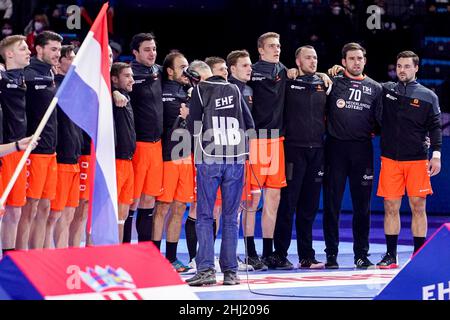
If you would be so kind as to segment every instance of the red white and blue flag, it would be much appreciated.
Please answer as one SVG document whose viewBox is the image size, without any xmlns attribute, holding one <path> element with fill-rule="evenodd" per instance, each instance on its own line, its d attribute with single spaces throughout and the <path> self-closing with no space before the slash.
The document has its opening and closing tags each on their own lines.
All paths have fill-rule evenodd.
<svg viewBox="0 0 450 320">
<path fill-rule="evenodd" d="M 169 262 L 150 241 L 141 243 L 81 248 L 51 249 L 9 252 L 0 262 L 0 299 L 29 300 L 124 300 L 198 300 L 197 296 L 193 291 L 180 277 Z"/>
<path fill-rule="evenodd" d="M 114 133 L 110 81 L 110 70 L 108 52 L 107 3 L 105 3 L 80 48 L 74 60 L 70 69 L 56 94 L 59 105 L 72 121 L 85 130 L 92 140 L 93 145 L 91 155 L 91 182 L 90 221 L 92 241 L 94 245 L 113 244 L 118 244 L 118 229 L 117 224 L 118 220 Z"/>
</svg>

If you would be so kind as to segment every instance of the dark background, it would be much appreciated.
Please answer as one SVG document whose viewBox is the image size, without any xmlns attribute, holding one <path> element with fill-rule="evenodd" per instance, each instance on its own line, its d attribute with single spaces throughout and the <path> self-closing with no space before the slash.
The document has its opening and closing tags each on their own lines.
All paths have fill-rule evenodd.
<svg viewBox="0 0 450 320">
<path fill-rule="evenodd" d="M 388 64 L 395 68 L 396 55 L 403 50 L 413 50 L 420 55 L 419 82 L 435 90 L 439 97 L 442 114 L 442 126 L 444 135 L 450 135 L 449 77 L 450 73 L 450 0 L 425 1 L 421 0 L 332 1 L 310 0 L 185 0 L 146 1 L 138 0 L 115 0 L 110 2 L 114 10 L 113 28 L 109 38 L 122 48 L 117 60 L 128 61 L 132 59 L 129 44 L 131 37 L 138 32 L 152 32 L 156 35 L 158 50 L 157 64 L 162 64 L 165 56 L 171 49 L 179 49 L 191 61 L 213 55 L 224 57 L 233 49 L 248 49 L 254 62 L 258 60 L 256 45 L 257 38 L 263 33 L 273 31 L 280 34 L 282 47 L 281 60 L 287 67 L 295 67 L 294 52 L 301 45 L 310 44 L 315 47 L 319 57 L 319 70 L 324 71 L 341 60 L 340 50 L 344 44 L 351 41 L 360 42 L 367 50 L 368 63 L 365 72 L 377 81 L 388 81 Z M 14 0 L 14 12 L 10 20 L 15 33 L 29 34 L 30 30 L 24 30 L 36 13 L 46 13 L 50 23 L 48 28 L 64 35 L 66 44 L 81 42 L 91 26 L 83 20 L 81 30 L 67 30 L 65 11 L 68 5 L 76 4 L 85 8 L 94 19 L 104 1 L 59 0 L 51 1 L 27 0 Z M 448 200 L 450 169 L 445 160 L 450 157 L 450 137 L 445 137 L 443 148 L 443 168 L 441 174 L 432 180 L 436 193 L 429 205 L 429 211 L 448 214 L 450 207 Z M 376 4 L 383 9 L 381 30 L 369 30 L 365 24 L 370 15 L 366 12 L 368 5 Z M 374 195 L 373 209 L 383 211 L 381 200 Z M 346 194 L 343 209 L 350 209 L 351 204 Z"/>
<path fill-rule="evenodd" d="M 109 38 L 122 45 L 121 60 L 128 60 L 132 57 L 128 46 L 132 35 L 139 32 L 152 32 L 156 35 L 158 47 L 157 63 L 161 64 L 166 54 L 172 49 L 177 49 L 183 52 L 189 60 L 200 59 L 213 55 L 225 57 L 232 50 L 245 48 L 250 51 L 253 62 L 258 59 L 256 44 L 257 37 L 265 32 L 272 31 L 280 33 L 282 48 L 281 60 L 287 67 L 294 67 L 294 52 L 300 45 L 311 44 L 315 46 L 319 56 L 319 69 L 324 70 L 336 63 L 340 63 L 340 50 L 345 43 L 351 41 L 360 42 L 367 50 L 368 63 L 366 67 L 366 73 L 373 78 L 380 81 L 388 80 L 387 73 L 388 64 L 395 63 L 396 53 L 406 49 L 416 51 L 422 59 L 419 76 L 427 85 L 439 91 L 450 91 L 438 89 L 450 74 L 450 5 L 449 0 L 426 1 L 422 0 L 402 0 L 398 1 L 382 0 L 373 1 L 349 0 L 336 1 L 306 0 L 164 0 L 157 1 L 129 0 L 114 0 L 109 2 L 114 7 L 113 32 Z M 15 27 L 20 33 L 35 11 L 46 13 L 50 21 L 49 28 L 58 32 L 75 36 L 82 40 L 89 27 L 83 20 L 83 27 L 81 31 L 68 30 L 65 24 L 65 10 L 68 4 L 84 5 L 93 19 L 104 1 L 58 0 L 53 1 L 23 0 L 14 0 L 15 8 Z M 366 12 L 368 5 L 377 4 L 383 9 L 382 30 L 370 30 L 365 26 L 369 16 Z M 446 97 L 442 97 L 443 111 L 450 111 Z M 55 15 L 55 8 L 59 10 L 59 15 Z M 337 7 L 339 14 L 333 14 Z"/>
</svg>

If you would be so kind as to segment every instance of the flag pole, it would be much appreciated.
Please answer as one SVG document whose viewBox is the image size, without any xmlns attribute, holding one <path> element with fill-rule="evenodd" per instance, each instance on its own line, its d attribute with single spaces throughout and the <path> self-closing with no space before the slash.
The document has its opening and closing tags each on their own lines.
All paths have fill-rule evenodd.
<svg viewBox="0 0 450 320">
<path fill-rule="evenodd" d="M 36 130 L 32 137 L 31 141 L 28 145 L 13 174 L 9 182 L 0 199 L 0 208 L 4 208 L 4 205 L 8 196 L 28 158 L 32 150 L 32 147 L 36 142 L 41 134 L 51 115 L 55 108 L 58 101 L 58 97 L 54 97 L 52 100 Z"/>
</svg>

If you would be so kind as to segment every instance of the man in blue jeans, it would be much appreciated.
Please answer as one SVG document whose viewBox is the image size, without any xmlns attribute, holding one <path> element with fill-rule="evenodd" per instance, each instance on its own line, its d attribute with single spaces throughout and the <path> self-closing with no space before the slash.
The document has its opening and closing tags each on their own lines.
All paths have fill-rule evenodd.
<svg viewBox="0 0 450 320">
<path fill-rule="evenodd" d="M 197 210 L 196 231 L 199 245 L 196 257 L 197 269 L 196 275 L 185 281 L 191 286 L 200 286 L 216 283 L 214 263 L 214 245 L 213 210 L 218 188 L 221 187 L 222 199 L 222 238 L 219 263 L 224 275 L 223 285 L 235 285 L 241 283 L 236 273 L 238 267 L 237 258 L 238 224 L 237 217 L 244 181 L 244 165 L 247 152 L 247 146 L 244 131 L 254 127 L 250 112 L 243 101 L 241 94 L 237 86 L 229 83 L 220 76 L 213 76 L 209 69 L 209 76 L 206 80 L 199 83 L 193 90 L 188 121 L 190 132 L 194 134 L 194 153 L 197 172 Z"/>
</svg>

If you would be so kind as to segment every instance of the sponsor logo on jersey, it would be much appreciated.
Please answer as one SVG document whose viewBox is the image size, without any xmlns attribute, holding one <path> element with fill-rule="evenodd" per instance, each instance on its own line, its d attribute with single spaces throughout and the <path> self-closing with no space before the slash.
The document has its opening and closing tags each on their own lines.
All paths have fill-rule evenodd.
<svg viewBox="0 0 450 320">
<path fill-rule="evenodd" d="M 303 90 L 306 88 L 302 86 L 291 85 L 291 87 L 289 88 L 299 90 Z"/>
<path fill-rule="evenodd" d="M 260 76 L 262 77 L 253 76 L 252 79 L 252 81 L 261 81 L 266 79 L 266 77 Z"/>
<path fill-rule="evenodd" d="M 344 108 L 346 104 L 345 100 L 341 99 L 338 99 L 336 103 L 336 106 L 339 108 Z"/>
<path fill-rule="evenodd" d="M 48 88 L 47 87 L 47 85 L 35 85 L 35 90 L 40 90 Z"/>
<path fill-rule="evenodd" d="M 420 106 L 419 104 L 419 100 L 417 99 L 413 99 L 410 103 L 410 105 L 414 107 L 418 107 Z"/>
<path fill-rule="evenodd" d="M 372 95 L 372 89 L 371 87 L 363 86 L 363 93 L 370 95 Z"/>
<path fill-rule="evenodd" d="M 397 98 L 396 97 L 389 94 L 386 94 L 386 97 L 392 100 L 397 100 Z"/>
</svg>

